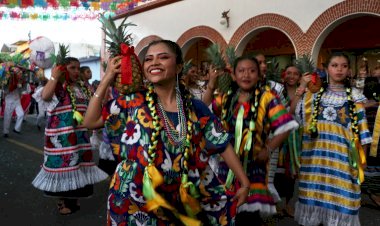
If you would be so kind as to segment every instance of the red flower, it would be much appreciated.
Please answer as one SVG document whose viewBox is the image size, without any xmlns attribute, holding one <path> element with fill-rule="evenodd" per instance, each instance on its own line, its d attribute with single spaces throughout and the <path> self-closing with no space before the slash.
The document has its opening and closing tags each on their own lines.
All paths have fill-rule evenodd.
<svg viewBox="0 0 380 226">
<path fill-rule="evenodd" d="M 77 144 L 77 137 L 75 133 L 70 133 L 68 137 L 68 139 L 69 143 L 73 145 Z"/>
<path fill-rule="evenodd" d="M 83 159 L 85 162 L 89 162 L 92 161 L 93 157 L 93 154 L 91 150 L 86 150 L 83 154 Z"/>
<path fill-rule="evenodd" d="M 123 198 L 119 197 L 114 194 L 111 194 L 109 198 L 109 201 L 110 211 L 115 213 L 119 215 L 121 215 L 125 213 L 129 210 L 130 202 L 127 198 Z"/>
<path fill-rule="evenodd" d="M 58 116 L 55 115 L 51 117 L 51 125 L 50 123 L 51 128 L 57 128 L 59 124 L 60 120 L 59 120 Z"/>
<path fill-rule="evenodd" d="M 134 108 L 142 105 L 143 102 L 144 104 L 145 99 L 143 95 L 141 93 L 137 93 L 133 99 L 129 101 L 128 101 L 124 98 L 119 98 L 117 99 L 117 103 L 123 108 Z"/>
</svg>

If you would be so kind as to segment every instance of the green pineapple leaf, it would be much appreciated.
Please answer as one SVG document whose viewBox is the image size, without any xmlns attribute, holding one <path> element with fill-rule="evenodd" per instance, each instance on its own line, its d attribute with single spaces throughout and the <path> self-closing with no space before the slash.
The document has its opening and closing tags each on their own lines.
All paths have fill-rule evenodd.
<svg viewBox="0 0 380 226">
<path fill-rule="evenodd" d="M 267 71 L 266 78 L 268 81 L 271 80 L 277 82 L 281 82 L 281 72 L 279 67 L 279 63 L 276 57 L 273 57 L 271 61 L 268 65 Z"/>
<path fill-rule="evenodd" d="M 133 41 L 132 35 L 127 29 L 132 26 L 137 26 L 137 25 L 130 22 L 126 23 L 127 17 L 124 18 L 121 23 L 117 26 L 116 25 L 113 19 L 110 17 L 107 18 L 104 14 L 100 14 L 100 18 L 99 20 L 102 24 L 103 25 L 101 29 L 103 30 L 106 36 L 104 40 L 111 57 L 114 57 L 121 54 L 120 46 L 123 43 L 129 46 L 132 45 Z"/>
<path fill-rule="evenodd" d="M 303 57 L 298 58 L 295 62 L 297 68 L 298 68 L 302 75 L 306 73 L 311 73 L 315 71 L 316 67 L 314 62 L 309 54 L 305 54 L 301 56 Z"/>
<path fill-rule="evenodd" d="M 225 61 L 224 61 L 220 47 L 218 44 L 215 43 L 206 49 L 206 51 L 208 58 L 211 62 L 211 64 L 215 65 L 218 69 L 225 69 L 226 65 Z"/>
<path fill-rule="evenodd" d="M 69 51 L 69 47 L 67 44 L 67 46 L 63 44 L 60 43 L 59 45 L 58 52 L 55 58 L 55 61 L 56 65 L 65 65 L 66 63 L 66 59 L 68 56 Z M 55 57 L 51 58 L 54 59 L 54 58 Z"/>
<path fill-rule="evenodd" d="M 192 63 L 192 59 L 189 60 L 185 62 L 184 63 L 182 72 L 184 76 L 185 75 L 186 75 L 191 67 L 193 66 Z"/>
<path fill-rule="evenodd" d="M 226 59 L 226 60 L 230 66 L 231 67 L 235 66 L 234 65 L 234 63 L 237 57 L 235 51 L 235 47 L 233 46 L 228 46 L 225 51 Z"/>
</svg>

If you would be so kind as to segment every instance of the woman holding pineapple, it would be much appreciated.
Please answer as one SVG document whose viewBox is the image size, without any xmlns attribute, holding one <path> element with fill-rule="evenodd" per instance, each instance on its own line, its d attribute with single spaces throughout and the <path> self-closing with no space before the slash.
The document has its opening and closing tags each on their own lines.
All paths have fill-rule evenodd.
<svg viewBox="0 0 380 226">
<path fill-rule="evenodd" d="M 219 121 L 200 100 L 193 99 L 188 92 L 179 81 L 183 64 L 181 49 L 176 43 L 167 40 L 153 41 L 148 47 L 143 66 L 144 75 L 148 81 L 147 88 L 138 89 L 133 92 L 123 95 L 107 103 L 102 110 L 101 101 L 106 93 L 107 88 L 121 71 L 123 57 L 119 56 L 109 59 L 106 72 L 98 88 L 90 102 L 88 112 L 85 118 L 85 125 L 91 129 L 99 128 L 104 125 L 110 139 L 114 153 L 121 161 L 118 165 L 110 185 L 110 191 L 108 199 L 108 214 L 107 221 L 108 225 L 117 225 L 122 223 L 130 225 L 224 225 L 228 223 L 229 211 L 235 211 L 236 206 L 229 206 L 223 188 L 209 167 L 208 160 L 210 155 L 220 153 L 235 174 L 241 185 L 234 198 L 239 206 L 243 204 L 248 194 L 249 182 L 229 142 L 230 136 L 223 130 Z"/>
<path fill-rule="evenodd" d="M 364 179 L 364 171 L 366 167 L 365 146 L 372 141 L 368 128 L 363 104 L 366 99 L 358 90 L 352 88 L 349 81 L 350 63 L 348 56 L 341 53 L 335 53 L 330 56 L 327 63 L 328 81 L 316 93 L 312 93 L 310 88 L 297 91 L 297 95 L 302 97 L 297 105 L 295 113 L 298 120 L 304 126 L 302 136 L 301 166 L 299 172 L 299 197 L 295 211 L 295 220 L 302 225 L 340 225 L 357 226 L 361 224 L 358 217 L 361 197 L 360 185 Z"/>
<path fill-rule="evenodd" d="M 48 117 L 45 131 L 44 162 L 40 171 L 32 183 L 37 188 L 44 191 L 46 195 L 59 198 L 58 205 L 58 210 L 60 214 L 67 215 L 79 210 L 78 198 L 91 196 L 93 192 L 93 184 L 105 179 L 109 176 L 99 169 L 93 161 L 91 146 L 87 129 L 81 125 L 81 115 L 86 112 L 88 101 L 91 95 L 89 91 L 82 83 L 78 83 L 79 69 L 80 64 L 78 59 L 69 57 L 64 59 L 62 63 L 53 68 L 51 77 L 43 89 L 39 90 L 36 94 L 41 99 L 48 102 Z"/>
</svg>

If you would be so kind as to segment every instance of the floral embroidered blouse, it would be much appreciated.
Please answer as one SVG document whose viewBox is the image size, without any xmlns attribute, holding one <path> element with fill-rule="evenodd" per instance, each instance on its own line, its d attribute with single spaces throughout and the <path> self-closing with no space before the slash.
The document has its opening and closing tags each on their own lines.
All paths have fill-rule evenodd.
<svg viewBox="0 0 380 226">
<path fill-rule="evenodd" d="M 111 101 L 103 108 L 102 114 L 105 124 L 105 129 L 111 144 L 115 158 L 120 162 L 110 184 L 110 191 L 108 199 L 108 216 L 107 221 L 108 225 L 117 225 L 121 224 L 134 225 L 169 225 L 173 222 L 162 214 L 145 211 L 146 201 L 142 193 L 143 176 L 144 170 L 148 163 L 147 152 L 154 128 L 152 116 L 145 100 L 146 92 L 122 95 Z M 193 123 L 191 142 L 191 155 L 188 161 L 189 179 L 196 187 L 200 194 L 201 205 L 203 210 L 207 213 L 209 220 L 221 225 L 220 221 L 226 221 L 227 211 L 221 211 L 228 207 L 223 187 L 209 167 L 208 161 L 210 155 L 224 152 L 231 136 L 223 130 L 220 122 L 200 100 L 192 99 L 192 111 L 190 119 Z M 164 183 L 156 189 L 162 196 L 182 214 L 185 214 L 179 195 L 179 187 L 181 183 L 181 176 L 183 160 L 183 150 L 171 144 L 163 128 L 159 136 L 156 154 L 155 165 L 164 178 Z"/>
</svg>

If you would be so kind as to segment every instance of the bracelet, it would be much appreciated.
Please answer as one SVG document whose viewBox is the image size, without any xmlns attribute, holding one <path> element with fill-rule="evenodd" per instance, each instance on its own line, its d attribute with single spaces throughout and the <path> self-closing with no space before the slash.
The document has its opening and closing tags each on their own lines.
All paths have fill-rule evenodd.
<svg viewBox="0 0 380 226">
<path fill-rule="evenodd" d="M 95 91 L 93 96 L 96 96 L 94 97 L 99 98 L 99 96 Z"/>
<path fill-rule="evenodd" d="M 239 187 L 241 188 L 250 190 L 250 186 L 248 185 L 244 186 Z"/>
<path fill-rule="evenodd" d="M 52 75 L 49 79 L 49 80 L 54 81 L 55 81 L 55 79 Z"/>
<path fill-rule="evenodd" d="M 304 94 L 306 89 L 302 87 L 298 87 L 296 90 L 295 94 L 296 96 L 300 96 Z"/>
</svg>

